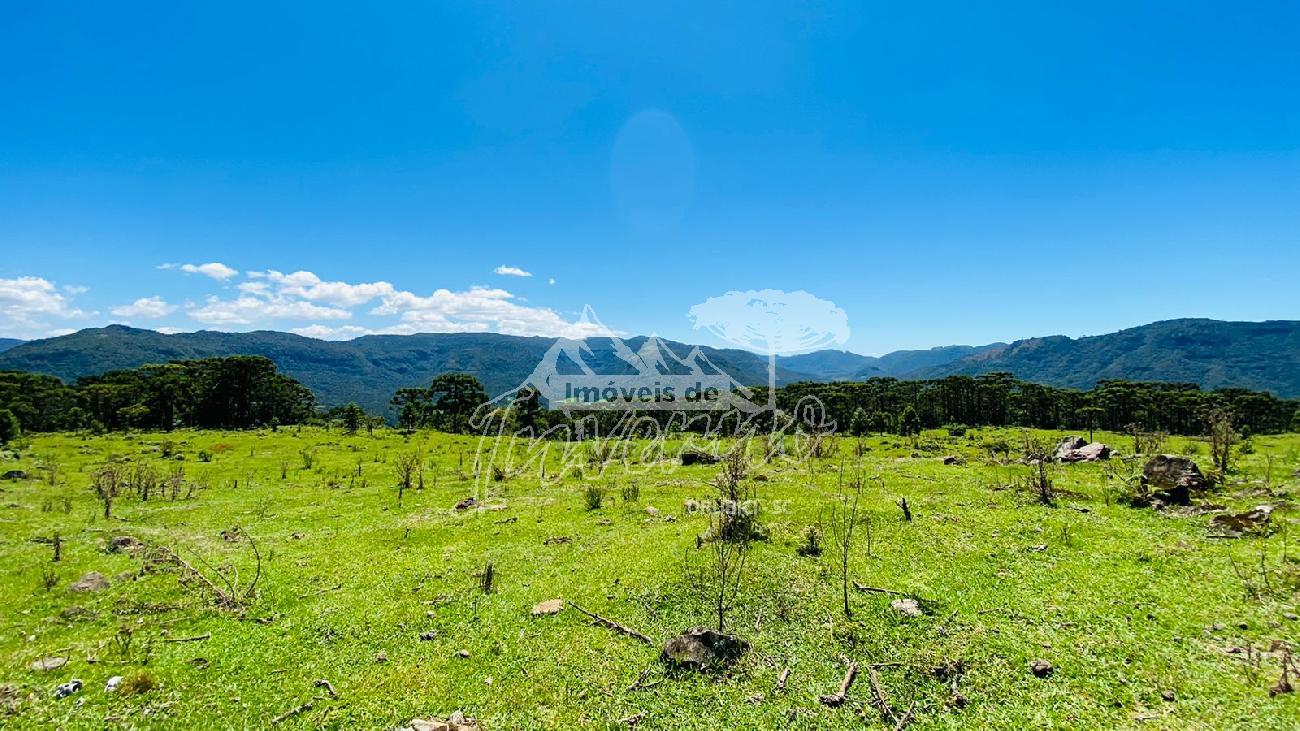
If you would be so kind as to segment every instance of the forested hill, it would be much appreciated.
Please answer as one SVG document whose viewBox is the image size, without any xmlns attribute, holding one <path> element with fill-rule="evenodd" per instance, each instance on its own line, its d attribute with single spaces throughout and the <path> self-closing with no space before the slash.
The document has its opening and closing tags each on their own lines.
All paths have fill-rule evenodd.
<svg viewBox="0 0 1300 731">
<path fill-rule="evenodd" d="M 912 378 L 936 378 L 949 375 L 1009 372 L 1021 380 L 1061 387 L 1089 388 L 1102 379 L 1196 383 L 1207 389 L 1234 387 L 1271 392 L 1283 398 L 1300 397 L 1300 321 L 1230 322 L 1202 319 L 1179 319 L 1150 324 L 1104 335 L 1074 339 L 1060 336 L 1022 340 L 909 374 Z"/>
<path fill-rule="evenodd" d="M 23 343 L 25 341 L 11 338 L 0 338 L 0 352 L 3 352 Z"/>
<path fill-rule="evenodd" d="M 51 374 L 70 382 L 81 376 L 175 360 L 238 355 L 262 355 L 271 359 L 281 371 L 308 386 L 325 406 L 354 401 L 376 414 L 386 412 L 389 399 L 399 387 L 426 386 L 440 373 L 463 370 L 477 376 L 493 397 L 522 383 L 554 342 L 548 338 L 479 333 L 367 336 L 348 341 L 323 341 L 281 332 L 162 334 L 144 329 L 110 326 L 20 344 L 0 353 L 0 370 L 20 370 Z M 862 380 L 880 375 L 911 379 L 1005 371 L 1022 380 L 1064 387 L 1088 388 L 1102 378 L 1197 383 L 1206 388 L 1237 387 L 1268 391 L 1288 399 L 1300 396 L 1300 321 L 1279 321 L 1262 323 L 1174 320 L 1089 338 L 1048 337 L 979 347 L 950 346 L 870 357 L 839 351 L 823 351 L 779 360 L 778 382 Z M 712 363 L 745 385 L 766 384 L 766 358 L 743 350 L 700 348 Z M 627 365 L 617 359 L 609 339 L 592 337 L 587 362 L 597 373 L 615 373 Z M 666 343 L 678 356 L 685 356 L 693 346 Z M 639 337 L 625 340 L 635 352 L 646 340 Z"/>
<path fill-rule="evenodd" d="M 309 387 L 324 406 L 355 402 L 373 413 L 386 413 L 390 398 L 399 387 L 426 386 L 440 373 L 459 371 L 475 374 L 492 397 L 519 386 L 543 358 L 555 339 L 476 333 L 365 336 L 349 341 L 324 341 L 281 332 L 224 333 L 205 331 L 172 335 L 115 325 L 27 343 L 0 354 L 0 370 L 20 370 L 54 375 L 70 382 L 81 376 L 169 361 L 237 355 L 262 355 L 272 360 L 280 371 Z M 767 359 L 746 351 L 701 347 L 704 357 L 743 384 L 767 383 Z M 588 338 L 586 362 L 596 373 L 618 373 L 627 366 L 616 358 L 608 338 Z M 817 376 L 778 368 L 779 381 L 816 380 Z M 668 341 L 667 345 L 680 356 L 685 356 L 693 346 Z M 639 336 L 623 341 L 635 352 L 647 339 Z"/>
</svg>

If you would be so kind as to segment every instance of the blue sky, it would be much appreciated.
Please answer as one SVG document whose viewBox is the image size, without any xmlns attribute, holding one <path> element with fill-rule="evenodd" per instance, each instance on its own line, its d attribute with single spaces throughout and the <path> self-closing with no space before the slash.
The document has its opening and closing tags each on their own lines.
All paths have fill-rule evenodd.
<svg viewBox="0 0 1300 731">
<path fill-rule="evenodd" d="M 537 3 L 517 6 L 462 3 L 221 3 L 197 9 L 186 4 L 8 3 L 0 14 L 0 335 L 28 338 L 113 322 L 173 330 L 283 329 L 338 338 L 368 332 L 486 330 L 547 335 L 571 333 L 586 303 L 614 330 L 716 344 L 716 337 L 691 328 L 689 307 L 730 290 L 804 290 L 842 307 L 852 331 L 847 348 L 862 353 L 1053 334 L 1084 336 L 1166 318 L 1295 319 L 1300 306 L 1300 7 L 1293 3 L 1084 4 L 1068 10 L 1042 3 L 786 4 L 751 2 L 722 4 Z"/>
</svg>

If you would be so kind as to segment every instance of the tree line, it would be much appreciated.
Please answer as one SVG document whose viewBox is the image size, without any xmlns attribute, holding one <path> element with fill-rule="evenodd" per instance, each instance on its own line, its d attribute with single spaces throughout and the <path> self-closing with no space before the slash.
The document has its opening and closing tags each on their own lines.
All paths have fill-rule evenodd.
<svg viewBox="0 0 1300 731">
<path fill-rule="evenodd" d="M 278 372 L 272 360 L 259 356 L 235 356 L 170 362 L 82 377 L 70 385 L 53 376 L 14 371 L 0 372 L 0 423 L 11 419 L 21 432 L 36 432 L 85 429 L 100 430 L 199 428 L 245 428 L 302 423 L 315 418 L 315 399 L 310 390 L 295 380 Z"/>
<path fill-rule="evenodd" d="M 1059 388 L 1017 380 L 1007 373 L 992 373 L 978 376 L 953 376 L 932 380 L 904 381 L 891 378 L 875 378 L 864 382 L 796 383 L 778 388 L 776 401 L 779 408 L 792 409 L 802 398 L 813 396 L 820 400 L 840 430 L 861 433 L 886 431 L 906 434 L 921 429 L 951 425 L 1121 431 L 1137 429 L 1187 435 L 1206 434 L 1210 418 L 1217 413 L 1230 413 L 1237 428 L 1247 433 L 1276 433 L 1300 428 L 1300 401 L 1280 399 L 1272 394 L 1233 388 L 1205 391 L 1195 384 L 1104 380 L 1088 391 Z"/>
<path fill-rule="evenodd" d="M 1240 389 L 1203 390 L 1195 384 L 1105 380 L 1089 391 L 1059 388 L 1017 380 L 1006 372 L 973 376 L 953 376 L 931 380 L 908 381 L 879 377 L 861 382 L 801 382 L 778 387 L 775 400 L 778 410 L 793 415 L 808 398 L 816 398 L 824 408 L 820 419 L 834 423 L 837 431 L 854 434 L 883 433 L 914 434 L 924 429 L 959 425 L 973 427 L 1023 427 L 1049 429 L 1161 432 L 1196 436 L 1208 433 L 1215 421 L 1228 414 L 1236 429 L 1250 435 L 1300 430 L 1300 401 L 1281 399 L 1271 394 Z M 439 376 L 428 389 L 399 389 L 391 402 L 402 429 L 433 428 L 456 432 L 472 431 L 471 417 L 488 396 L 473 375 L 456 373 Z M 527 429 L 538 435 L 551 430 L 555 435 L 591 433 L 609 434 L 627 415 L 620 411 L 566 413 L 546 409 L 536 390 L 527 386 L 494 412 L 513 431 Z M 687 430 L 710 428 L 705 418 L 684 419 L 664 411 L 641 411 L 639 418 L 655 420 L 662 429 L 675 423 Z M 767 402 L 767 388 L 759 387 L 750 392 L 755 404 Z M 761 429 L 769 415 L 760 414 L 749 423 Z"/>
<path fill-rule="evenodd" d="M 1244 389 L 1201 390 L 1196 384 L 1104 380 L 1088 391 L 1052 387 L 1017 380 L 1006 372 L 918 381 L 878 378 L 860 382 L 799 382 L 778 387 L 774 398 L 779 412 L 795 413 L 800 403 L 814 397 L 825 408 L 821 418 L 841 432 L 914 434 L 923 429 L 957 425 L 1082 430 L 1131 431 L 1135 429 L 1190 435 L 1207 434 L 1213 421 L 1229 414 L 1234 427 L 1248 434 L 1300 430 L 1300 402 Z M 97 429 L 245 428 L 315 422 L 339 422 L 349 433 L 380 422 L 353 404 L 318 411 L 312 393 L 299 382 L 278 372 L 271 360 L 257 355 L 172 362 L 84 377 L 69 385 L 54 377 L 22 372 L 0 372 L 0 442 L 20 432 Z M 475 432 L 474 415 L 489 398 L 482 384 L 470 373 L 446 373 L 435 378 L 428 387 L 400 388 L 389 402 L 399 427 L 408 430 L 431 428 L 454 433 Z M 550 432 L 559 437 L 595 432 L 608 435 L 627 414 L 620 412 L 565 412 L 547 409 L 536 390 L 526 386 L 509 402 L 490 412 L 515 431 Z M 670 412 L 643 411 L 639 418 L 654 420 L 661 428 L 718 429 L 698 415 L 684 421 Z M 754 403 L 767 403 L 767 388 L 751 389 Z M 759 429 L 772 416 L 761 414 L 750 423 Z"/>
</svg>

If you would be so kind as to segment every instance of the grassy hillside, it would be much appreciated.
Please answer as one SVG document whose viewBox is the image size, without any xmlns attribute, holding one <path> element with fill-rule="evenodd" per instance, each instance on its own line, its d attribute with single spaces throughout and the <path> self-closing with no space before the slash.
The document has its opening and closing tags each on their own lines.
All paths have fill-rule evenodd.
<svg viewBox="0 0 1300 731">
<path fill-rule="evenodd" d="M 727 622 L 753 648 L 725 673 L 669 672 L 656 658 L 665 637 L 713 619 L 711 545 L 696 546 L 710 519 L 684 503 L 712 496 L 713 465 L 673 469 L 633 449 L 630 475 L 617 463 L 560 478 L 561 455 L 550 452 L 543 480 L 538 463 L 489 485 L 480 510 L 452 508 L 472 492 L 472 439 L 433 433 L 346 436 L 306 429 L 255 433 L 193 432 L 122 437 L 42 436 L 1 465 L 33 476 L 5 483 L 0 537 L 0 666 L 5 668 L 0 724 L 7 728 L 262 728 L 385 728 L 462 709 L 489 729 L 620 728 L 636 717 L 638 729 L 890 729 L 872 699 L 869 665 L 897 716 L 911 708 L 914 728 L 1294 728 L 1300 709 L 1298 694 L 1268 695 L 1280 675 L 1278 643 L 1298 643 L 1296 560 L 1278 511 L 1272 537 L 1210 538 L 1208 514 L 1122 507 L 1101 464 L 1052 466 L 1061 502 L 1048 508 L 1013 486 L 1028 468 L 986 461 L 983 439 L 1019 441 L 1020 433 L 985 431 L 960 440 L 932 432 L 917 447 L 873 437 L 857 469 L 872 477 L 864 491 L 849 571 L 855 582 L 919 598 L 922 616 L 906 617 L 890 605 L 899 595 L 854 591 L 845 617 L 832 543 L 820 557 L 798 555 L 806 526 L 826 522 L 852 441 L 818 461 L 780 457 L 752 468 L 767 540 L 754 544 Z M 1210 501 L 1238 508 L 1294 500 L 1300 436 L 1255 439 L 1256 452 Z M 120 496 L 109 520 L 87 483 L 108 456 L 186 472 L 178 495 Z M 166 546 L 228 591 L 222 574 L 248 588 L 258 566 L 248 537 L 262 557 L 255 592 L 235 607 L 217 606 L 212 588 L 167 558 Z M 395 468 L 398 456 L 416 448 L 425 455 L 426 485 L 397 499 Z M 847 659 L 863 669 L 842 707 L 823 705 L 843 677 Z M 590 621 L 572 603 L 647 634 L 647 645 Z M 78 593 L 69 586 L 92 570 L 107 578 L 107 589 Z M 533 605 L 558 597 L 571 605 L 554 616 L 530 616 Z M 54 699 L 54 687 L 76 677 L 85 687 L 71 698 Z M 144 542 L 140 550 L 110 552 L 109 542 L 120 535 Z M 1176 438 L 1167 449 L 1205 453 L 1205 444 Z M 604 488 L 603 505 L 590 511 L 583 493 Z M 31 669 L 43 657 L 67 660 L 55 670 Z M 128 677 L 128 689 L 105 692 L 111 676 Z M 1049 661 L 1051 675 L 1037 678 L 1029 663 Z M 491 562 L 495 581 L 484 595 L 481 574 Z M 943 465 L 941 455 L 964 455 L 966 465 Z M 896 501 L 904 496 L 914 517 L 905 522 Z M 40 465 L 59 465 L 52 485 Z M 55 535 L 61 542 L 61 561 L 51 562 Z"/>
<path fill-rule="evenodd" d="M 913 373 L 916 378 L 1007 371 L 1022 379 L 1057 386 L 1088 388 L 1103 379 L 1150 380 L 1197 383 L 1208 389 L 1235 387 L 1272 392 L 1284 398 L 1300 397 L 1300 321 L 1228 322 L 1200 319 L 1184 319 L 1159 322 L 1106 335 L 1073 339 L 1061 336 L 1022 340 Z"/>
</svg>

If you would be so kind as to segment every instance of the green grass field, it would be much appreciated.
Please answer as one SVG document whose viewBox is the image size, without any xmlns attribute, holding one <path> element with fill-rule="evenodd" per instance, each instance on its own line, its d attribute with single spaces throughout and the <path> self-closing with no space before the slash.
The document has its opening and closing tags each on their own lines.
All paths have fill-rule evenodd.
<svg viewBox="0 0 1300 731">
<path fill-rule="evenodd" d="M 880 686 L 899 716 L 912 707 L 911 728 L 1297 728 L 1300 704 L 1295 693 L 1269 696 L 1281 673 L 1281 645 L 1299 641 L 1296 546 L 1287 547 L 1287 518 L 1300 466 L 1300 436 L 1257 437 L 1235 474 L 1206 501 L 1241 509 L 1264 503 L 1278 506 L 1268 537 L 1211 538 L 1208 515 L 1139 509 L 1120 504 L 1101 464 L 1054 466 L 1058 505 L 1046 507 L 1015 485 L 1029 468 L 991 463 L 979 445 L 990 429 L 961 439 L 928 432 L 919 451 L 899 438 L 870 438 L 860 459 L 852 439 L 839 440 L 837 453 L 813 462 L 782 457 L 751 471 L 770 539 L 753 545 L 727 625 L 753 645 L 740 663 L 719 672 L 669 672 L 658 660 L 658 643 L 685 628 L 713 622 L 712 549 L 696 545 L 710 518 L 684 509 L 685 500 L 711 498 L 717 466 L 681 467 L 632 451 L 632 475 L 616 464 L 558 478 L 561 445 L 554 445 L 543 480 L 538 466 L 489 484 L 480 509 L 458 511 L 452 506 L 474 492 L 474 438 L 433 433 L 286 431 L 36 437 L 0 465 L 29 477 L 0 483 L 0 724 L 6 728 L 263 728 L 282 716 L 275 728 L 386 728 L 462 710 L 487 729 L 594 728 L 683 729 L 888 727 L 873 701 L 867 666 L 876 662 Z M 833 546 L 818 558 L 797 555 L 805 527 L 828 519 L 842 471 L 867 475 L 849 574 L 858 582 L 919 597 L 926 615 L 907 618 L 890 607 L 892 595 L 852 591 L 852 619 L 844 617 Z M 106 520 L 91 475 L 110 455 L 186 471 L 181 494 L 121 495 Z M 238 569 L 240 589 L 251 584 L 257 565 L 249 542 L 251 536 L 262 560 L 255 591 L 239 609 L 218 607 L 211 590 L 161 557 L 165 546 L 218 582 Z M 534 603 L 560 597 L 650 635 L 655 647 L 614 632 L 569 607 L 556 615 L 532 617 Z M 425 486 L 397 497 L 396 461 L 417 447 L 426 458 Z M 843 707 L 822 706 L 845 672 L 845 658 L 864 668 Z M 963 708 L 932 669 L 960 661 Z M 109 578 L 109 588 L 78 594 L 70 585 L 91 570 Z M 1202 443 L 1172 438 L 1164 450 L 1208 460 Z M 106 550 L 116 536 L 132 536 L 148 546 L 133 552 Z M 589 511 L 584 490 L 592 483 L 606 487 L 603 506 Z M 81 692 L 56 700 L 55 687 L 75 677 L 85 682 Z M 43 672 L 31 668 L 41 658 L 67 658 L 67 665 Z M 1055 672 L 1040 679 L 1028 667 L 1034 659 L 1048 660 Z M 491 561 L 493 592 L 483 594 L 480 575 Z M 1128 438 L 1109 434 L 1097 437 L 1126 452 Z M 120 674 L 130 687 L 109 693 L 105 681 Z M 915 518 L 906 523 L 895 501 L 906 496 Z M 620 491 L 637 484 L 640 499 L 626 502 Z M 946 454 L 963 454 L 965 465 L 943 465 Z M 61 561 L 52 562 L 54 534 L 61 539 Z M 784 691 L 775 688 L 784 668 L 791 669 Z M 53 485 L 41 465 L 58 465 Z"/>
</svg>

